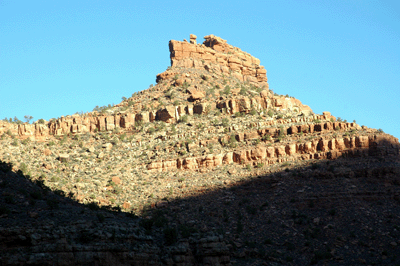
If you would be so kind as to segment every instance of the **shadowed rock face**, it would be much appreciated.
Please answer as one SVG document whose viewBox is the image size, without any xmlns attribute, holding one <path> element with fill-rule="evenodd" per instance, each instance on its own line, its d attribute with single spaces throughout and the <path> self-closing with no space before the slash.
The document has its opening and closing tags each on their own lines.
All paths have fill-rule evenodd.
<svg viewBox="0 0 400 266">
<path fill-rule="evenodd" d="M 309 106 L 292 97 L 274 94 L 268 87 L 266 71 L 258 59 L 213 35 L 205 36 L 204 44 L 198 44 L 196 35 L 190 35 L 190 41 L 169 41 L 171 66 L 156 78 L 157 83 L 114 106 L 95 107 L 93 112 L 68 116 L 29 124 L 20 124 L 0 121 L 0 250 L 0 265 L 48 264 L 54 265 L 257 265 L 270 263 L 303 265 L 323 263 L 330 264 L 385 264 L 398 262 L 398 229 L 375 221 L 376 217 L 387 217 L 391 211 L 390 222 L 398 225 L 399 175 L 399 140 L 383 132 L 338 119 L 328 112 L 314 114 Z M 351 249 L 340 243 L 351 243 Z"/>
</svg>

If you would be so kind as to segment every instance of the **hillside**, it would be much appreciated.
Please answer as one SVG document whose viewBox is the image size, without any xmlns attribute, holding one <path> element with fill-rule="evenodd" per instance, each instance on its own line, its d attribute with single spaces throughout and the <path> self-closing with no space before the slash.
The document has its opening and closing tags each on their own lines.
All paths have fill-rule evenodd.
<svg viewBox="0 0 400 266">
<path fill-rule="evenodd" d="M 113 106 L 96 107 L 93 112 L 26 124 L 0 121 L 0 159 L 2 163 L 1 190 L 0 236 L 4 253 L 0 257 L 0 264 L 22 265 L 28 261 L 32 264 L 161 265 L 230 265 L 325 264 L 375 264 L 400 263 L 398 233 L 400 189 L 399 140 L 385 133 L 336 118 L 328 112 L 314 114 L 309 106 L 290 96 L 278 95 L 269 89 L 266 71 L 258 59 L 213 35 L 206 36 L 203 44 L 197 44 L 197 37 L 191 34 L 189 41 L 169 41 L 171 64 L 166 71 L 156 76 L 156 84 Z"/>
</svg>

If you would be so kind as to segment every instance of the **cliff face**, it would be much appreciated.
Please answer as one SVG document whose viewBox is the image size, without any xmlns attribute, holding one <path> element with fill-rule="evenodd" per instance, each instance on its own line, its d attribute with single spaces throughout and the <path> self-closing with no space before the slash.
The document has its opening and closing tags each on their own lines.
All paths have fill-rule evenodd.
<svg viewBox="0 0 400 266">
<path fill-rule="evenodd" d="M 397 199 L 399 194 L 399 140 L 378 130 L 339 120 L 329 112 L 314 114 L 309 106 L 292 97 L 274 94 L 268 87 L 266 71 L 258 59 L 213 35 L 205 36 L 204 44 L 198 44 L 196 36 L 190 35 L 190 41 L 169 41 L 171 64 L 166 71 L 157 75 L 155 84 L 114 106 L 96 107 L 94 111 L 86 114 L 76 114 L 32 124 L 19 124 L 0 121 L 0 161 L 8 164 L 10 169 L 0 169 L 1 204 L 0 215 L 11 227 L 0 227 L 0 247 L 7 250 L 0 263 L 21 265 L 28 260 L 33 264 L 75 264 L 84 256 L 84 263 L 155 265 L 230 265 L 230 257 L 241 258 L 248 256 L 271 259 L 282 263 L 286 262 L 264 253 L 261 248 L 272 251 L 288 244 L 280 238 L 289 233 L 307 247 L 303 232 L 316 229 L 321 213 L 327 209 L 322 203 L 317 210 L 309 210 L 310 219 L 294 215 L 288 218 L 286 213 L 301 212 L 311 199 L 337 200 L 336 193 L 351 198 L 359 196 Z M 88 210 L 77 207 L 63 206 L 67 197 L 72 201 L 89 205 L 95 221 L 88 226 L 77 222 L 62 226 L 55 217 L 55 201 L 63 202 L 59 216 L 68 219 L 64 212 L 77 219 Z M 338 217 L 354 217 L 345 221 L 336 221 L 337 228 L 342 224 L 354 224 L 353 220 L 362 213 L 338 201 L 345 207 Z M 143 216 L 133 222 L 112 215 L 110 210 Z M 18 170 L 32 184 L 11 186 Z M 12 220 L 38 224 L 34 230 L 26 231 L 24 226 L 12 226 Z M 276 247 L 261 237 L 278 229 Z M 294 209 L 288 205 L 288 194 L 298 196 L 300 204 Z M 309 264 L 315 251 L 310 251 L 309 257 L 295 258 L 297 265 Z M 43 216 L 54 222 L 57 226 L 50 228 L 36 219 Z M 352 191 L 359 185 L 353 177 L 361 177 L 360 191 Z M 268 209 L 265 201 L 268 197 L 275 207 Z M 244 243 L 243 238 L 257 243 L 258 247 Z M 330 229 L 331 216 L 321 230 Z M 300 254 L 304 251 L 288 249 L 288 254 Z M 95 214 L 99 206 L 110 211 Z M 364 226 L 375 226 L 374 221 L 367 221 Z M 245 206 L 250 194 L 252 206 Z M 371 206 L 378 212 L 383 212 L 384 208 Z M 53 198 L 55 194 L 65 196 L 60 199 Z M 51 189 L 50 198 L 43 199 Z M 321 243 L 329 243 L 326 239 L 321 238 Z M 113 220 L 104 222 L 105 216 Z M 72 234 L 61 234 L 66 230 Z M 253 234 L 257 228 L 260 234 Z"/>
<path fill-rule="evenodd" d="M 186 148 L 189 156 L 173 155 L 153 159 L 147 163 L 147 170 L 166 170 L 210 168 L 224 165 L 249 163 L 254 165 L 264 161 L 267 165 L 287 161 L 322 159 L 333 159 L 344 155 L 377 153 L 365 150 L 381 148 L 387 153 L 398 153 L 397 146 L 398 140 L 388 135 L 352 123 L 340 122 L 328 112 L 318 115 L 313 114 L 311 109 L 293 97 L 277 95 L 268 89 L 266 70 L 260 64 L 260 60 L 241 50 L 228 44 L 225 40 L 213 35 L 205 36 L 203 44 L 197 44 L 197 36 L 190 34 L 190 42 L 170 40 L 169 44 L 171 65 L 165 72 L 157 75 L 157 85 L 134 95 L 116 106 L 85 114 L 68 116 L 42 123 L 28 124 L 16 124 L 0 121 L 0 135 L 40 141 L 49 141 L 54 137 L 117 132 L 117 134 L 131 134 L 140 136 L 138 129 L 150 131 L 149 125 L 163 122 L 173 125 L 179 125 L 183 118 L 192 117 L 207 121 L 211 115 L 222 115 L 224 122 L 214 121 L 212 127 L 204 127 L 201 131 L 183 132 L 183 136 L 188 135 L 194 136 L 192 143 L 182 143 Z M 199 148 L 215 143 L 219 148 L 217 153 L 197 155 Z M 229 141 L 237 141 L 236 147 L 226 145 Z M 249 147 L 249 142 L 258 142 L 257 147 Z M 173 136 L 161 136 L 164 140 L 177 138 Z M 383 145 L 378 143 L 388 143 L 389 147 Z"/>
<path fill-rule="evenodd" d="M 194 103 L 188 103 L 178 106 L 171 105 L 161 109 L 155 109 L 143 112 L 143 104 L 139 104 L 139 108 L 131 108 L 128 112 L 116 110 L 105 113 L 94 112 L 83 115 L 75 115 L 63 117 L 42 124 L 36 123 L 32 125 L 28 124 L 18 125 L 0 121 L 0 135 L 9 132 L 22 138 L 42 141 L 51 136 L 58 136 L 68 134 L 76 134 L 101 131 L 111 131 L 117 128 L 132 130 L 135 124 L 157 121 L 175 122 L 183 115 L 203 114 L 207 106 L 212 109 L 218 108 L 232 114 L 239 112 L 249 113 L 253 109 L 260 111 L 271 108 L 278 110 L 290 110 L 311 113 L 311 109 L 296 99 L 272 94 L 268 89 L 266 70 L 260 64 L 260 60 L 241 50 L 228 44 L 222 39 L 213 35 L 206 36 L 203 44 L 196 44 L 196 36 L 191 35 L 190 43 L 171 40 L 169 44 L 171 61 L 171 69 L 198 69 L 221 77 L 230 76 L 238 82 L 246 82 L 264 90 L 258 95 L 239 97 L 228 97 L 221 99 L 204 100 L 205 93 L 200 89 L 188 90 L 192 96 L 197 93 Z M 193 79 L 175 79 L 177 72 L 168 70 L 156 76 L 158 83 L 165 82 L 171 83 L 175 86 L 180 83 L 187 82 L 193 82 Z M 139 100 L 147 98 L 145 90 L 138 95 Z M 232 90 L 232 96 L 239 96 L 239 90 Z M 165 86 L 155 86 L 156 90 L 164 90 Z M 123 106 L 127 103 L 122 103 L 116 106 Z M 110 112 L 113 115 L 105 115 Z"/>
<path fill-rule="evenodd" d="M 266 74 L 267 72 L 264 67 L 260 65 L 260 60 L 256 58 L 236 47 L 230 45 L 224 40 L 219 37 L 212 35 L 205 36 L 203 44 L 197 44 L 195 35 L 190 35 L 190 44 L 186 41 L 179 41 L 171 40 L 169 43 L 171 62 L 171 67 L 179 67 L 201 69 L 208 69 L 227 75 L 231 74 L 241 81 L 258 82 L 266 88 L 268 88 L 267 78 Z"/>
</svg>

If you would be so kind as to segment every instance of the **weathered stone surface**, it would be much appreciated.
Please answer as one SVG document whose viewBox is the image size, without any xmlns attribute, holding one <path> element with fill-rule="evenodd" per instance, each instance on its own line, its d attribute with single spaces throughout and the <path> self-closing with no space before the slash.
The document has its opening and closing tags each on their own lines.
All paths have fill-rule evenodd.
<svg viewBox="0 0 400 266">
<path fill-rule="evenodd" d="M 44 149 L 43 154 L 46 156 L 48 156 L 52 154 L 52 151 L 49 149 Z"/>
<path fill-rule="evenodd" d="M 68 162 L 70 157 L 69 154 L 60 154 L 59 156 L 59 160 L 62 162 Z"/>
<path fill-rule="evenodd" d="M 171 66 L 183 67 L 192 67 L 201 68 L 204 66 L 199 63 L 194 63 L 196 58 L 215 64 L 227 66 L 229 70 L 233 71 L 241 81 L 245 80 L 256 82 L 265 82 L 265 84 L 268 88 L 266 73 L 266 70 L 260 64 L 259 59 L 255 58 L 239 49 L 228 44 L 224 40 L 219 37 L 212 35 L 205 36 L 203 44 L 197 44 L 195 36 L 191 34 L 190 43 L 171 40 L 169 44 L 171 61 Z M 230 71 L 221 70 L 227 73 Z"/>
<path fill-rule="evenodd" d="M 188 91 L 190 95 L 190 100 L 193 101 L 200 100 L 204 98 L 205 97 L 205 93 L 202 91 L 200 91 L 196 89 L 192 88 L 188 88 L 187 92 Z"/>
<path fill-rule="evenodd" d="M 158 162 L 152 162 L 147 165 L 147 169 L 163 171 L 165 170 L 180 169 L 193 170 L 201 168 L 213 168 L 221 165 L 225 165 L 234 163 L 241 164 L 251 162 L 260 162 L 267 161 L 269 164 L 282 162 L 279 158 L 300 156 L 304 159 L 308 159 L 312 158 L 319 159 L 334 159 L 345 154 L 349 156 L 359 156 L 360 152 L 363 154 L 365 149 L 372 152 L 370 155 L 379 154 L 399 154 L 397 139 L 389 135 L 381 136 L 374 135 L 374 137 L 362 136 L 330 139 L 326 138 L 315 139 L 307 142 L 297 144 L 291 143 L 284 145 L 277 144 L 273 146 L 265 146 L 260 144 L 255 148 L 243 149 L 216 155 L 210 154 L 200 157 L 184 158 L 182 161 L 178 160 Z M 239 134 L 235 137 L 239 141 L 243 141 L 247 138 L 243 138 L 244 134 Z M 394 143 L 386 145 L 378 145 L 375 143 Z M 207 141 L 201 146 L 208 146 Z M 195 148 L 190 146 L 190 152 Z M 391 147 L 391 151 L 388 150 L 389 145 Z"/>
<path fill-rule="evenodd" d="M 115 176 L 113 177 L 112 178 L 112 183 L 113 181 L 116 185 L 120 185 L 121 183 L 121 179 L 119 177 Z"/>
<path fill-rule="evenodd" d="M 190 34 L 190 43 L 193 44 L 197 44 L 196 40 L 197 38 L 197 36 L 193 34 Z"/>
<path fill-rule="evenodd" d="M 168 106 L 164 108 L 157 111 L 156 115 L 156 119 L 162 121 L 169 123 L 175 121 L 175 107 L 173 106 Z"/>
<path fill-rule="evenodd" d="M 112 149 L 113 145 L 112 143 L 105 143 L 105 145 L 104 143 L 102 147 L 108 151 Z"/>
</svg>

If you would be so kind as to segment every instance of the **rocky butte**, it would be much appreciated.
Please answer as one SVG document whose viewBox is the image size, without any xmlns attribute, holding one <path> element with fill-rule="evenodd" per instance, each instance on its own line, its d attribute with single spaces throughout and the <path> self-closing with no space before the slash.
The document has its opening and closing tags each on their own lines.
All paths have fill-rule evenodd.
<svg viewBox="0 0 400 266">
<path fill-rule="evenodd" d="M 315 115 L 310 107 L 290 96 L 278 95 L 269 89 L 266 71 L 258 59 L 214 35 L 205 36 L 202 44 L 192 33 L 188 41 L 169 41 L 171 65 L 166 71 L 157 75 L 155 85 L 136 93 L 114 106 L 95 107 L 91 113 L 69 115 L 48 121 L 40 120 L 32 124 L 0 121 L 0 249 L 0 265 L 50 264 L 55 265 L 251 265 L 290 264 L 294 265 L 323 264 L 400 264 L 399 252 L 400 192 L 399 142 L 397 138 L 378 130 L 343 121 L 327 112 Z"/>
</svg>

